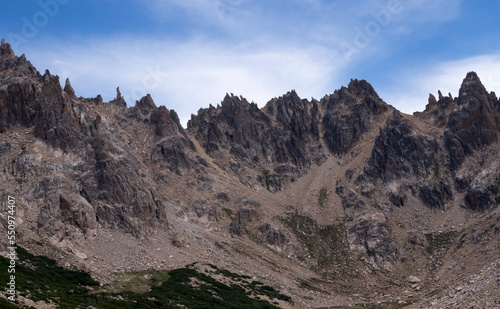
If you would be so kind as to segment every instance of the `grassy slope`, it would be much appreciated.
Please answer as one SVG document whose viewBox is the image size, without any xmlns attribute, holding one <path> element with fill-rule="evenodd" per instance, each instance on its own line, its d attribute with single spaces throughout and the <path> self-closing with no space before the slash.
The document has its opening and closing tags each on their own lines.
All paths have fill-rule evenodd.
<svg viewBox="0 0 500 309">
<path fill-rule="evenodd" d="M 144 287 L 149 281 L 149 287 L 143 289 L 144 293 L 130 291 L 131 286 L 121 286 L 117 284 L 107 288 L 98 288 L 99 284 L 86 273 L 67 270 L 56 265 L 55 261 L 43 256 L 34 256 L 22 248 L 18 248 L 18 260 L 16 266 L 16 288 L 18 293 L 35 301 L 50 301 L 56 304 L 61 308 L 87 308 L 91 306 L 95 308 L 179 308 L 179 305 L 189 308 L 276 308 L 277 300 L 290 301 L 289 297 L 280 293 L 273 288 L 256 281 L 251 281 L 249 277 L 237 275 L 226 270 L 219 269 L 213 265 L 209 265 L 209 271 L 202 273 L 197 269 L 195 264 L 167 272 L 158 273 L 147 276 L 143 273 L 136 274 L 135 278 L 150 278 L 150 281 L 138 280 Z M 8 276 L 7 269 L 9 260 L 0 256 L 0 282 L 8 283 Z M 0 298 L 0 308 L 15 308 L 21 304 L 13 305 Z M 211 276 L 225 276 L 224 284 L 218 281 Z M 130 279 L 135 274 L 126 274 Z M 273 304 L 261 298 L 272 300 Z"/>
</svg>

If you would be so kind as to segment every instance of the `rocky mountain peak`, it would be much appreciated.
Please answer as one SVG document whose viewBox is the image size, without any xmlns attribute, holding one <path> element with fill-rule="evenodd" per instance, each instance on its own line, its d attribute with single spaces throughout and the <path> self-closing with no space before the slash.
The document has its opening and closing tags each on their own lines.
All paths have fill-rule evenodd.
<svg viewBox="0 0 500 309">
<path fill-rule="evenodd" d="M 2 38 L 0 46 L 0 56 L 4 57 L 11 56 L 15 56 L 15 55 L 10 45 L 11 44 L 6 43 L 4 38 L 3 40 Z"/>
<path fill-rule="evenodd" d="M 171 136 L 179 135 L 184 137 L 185 133 L 177 113 L 173 110 L 169 110 L 164 106 L 157 107 L 153 99 L 149 93 L 138 101 L 137 100 L 135 106 L 128 109 L 126 113 L 128 117 L 134 118 L 140 122 L 149 124 L 153 126 L 156 136 L 161 138 Z M 125 102 L 121 96 L 118 87 L 117 90 L 117 99 L 112 102 L 120 101 Z"/>
<path fill-rule="evenodd" d="M 464 79 L 460 88 L 459 93 L 459 97 L 461 97 L 473 94 L 487 94 L 487 92 L 485 88 L 481 82 L 479 77 L 478 76 L 475 72 L 469 72 Z"/>
<path fill-rule="evenodd" d="M 379 97 L 372 85 L 365 80 L 351 79 L 351 80 L 347 88 L 351 93 L 358 96 L 360 95 L 364 95 L 373 96 L 378 98 Z"/>
<path fill-rule="evenodd" d="M 69 78 L 67 78 L 65 82 L 64 92 L 65 92 L 71 97 L 75 97 L 75 92 L 70 82 Z"/>
<path fill-rule="evenodd" d="M 117 87 L 116 90 L 117 94 L 116 95 L 115 103 L 119 106 L 120 106 L 125 109 L 127 106 L 126 102 L 121 93 L 119 87 Z"/>
<path fill-rule="evenodd" d="M 299 97 L 295 89 L 291 89 L 293 90 L 288 91 L 286 95 L 285 93 L 285 96 L 289 96 L 299 98 Z"/>
<path fill-rule="evenodd" d="M 136 105 L 135 106 L 144 112 L 150 112 L 156 109 L 157 108 L 155 103 L 150 94 L 147 94 L 147 95 L 143 97 L 138 101 L 136 101 Z"/>
<path fill-rule="evenodd" d="M 324 110 L 325 114 L 322 120 L 325 130 L 324 137 L 330 149 L 333 153 L 341 155 L 346 153 L 353 148 L 356 143 L 363 134 L 371 130 L 379 120 L 378 117 L 388 111 L 390 106 L 381 99 L 370 84 L 364 80 L 353 79 L 347 87 L 343 87 L 332 94 L 324 97 L 320 103 Z"/>
<path fill-rule="evenodd" d="M 255 103 L 249 103 L 246 98 L 240 96 L 236 96 L 232 93 L 230 94 L 226 93 L 225 97 L 221 103 L 222 113 L 229 117 L 232 115 L 237 115 L 243 113 L 247 110 L 254 111 L 259 109 Z"/>
<path fill-rule="evenodd" d="M 267 103 L 263 110 L 264 110 L 266 114 L 272 117 L 275 117 L 276 120 L 286 125 L 290 123 L 292 117 L 301 117 L 305 121 L 310 121 L 304 119 L 306 113 L 308 108 L 309 102 L 305 99 L 301 99 L 298 95 L 295 90 L 291 90 L 284 95 L 277 98 L 274 98 Z"/>
<path fill-rule="evenodd" d="M 453 168 L 460 166 L 466 156 L 470 154 L 475 150 L 487 145 L 490 145 L 498 140 L 500 127 L 499 123 L 500 119 L 500 113 L 495 107 L 497 98 L 488 93 L 475 72 L 469 72 L 463 82 L 459 92 L 459 96 L 456 103 L 456 106 L 450 114 L 447 124 L 445 134 L 446 143 L 450 153 L 451 164 Z"/>
<path fill-rule="evenodd" d="M 31 77 L 40 77 L 39 72 L 35 68 L 26 58 L 24 54 L 19 57 L 17 57 L 11 48 L 10 44 L 6 43 L 0 45 L 0 77 L 2 80 L 0 84 L 4 83 L 7 77 L 10 79 L 14 78 Z M 9 74 L 8 76 L 4 76 L 4 72 Z"/>
<path fill-rule="evenodd" d="M 437 102 L 436 97 L 432 94 L 430 92 L 428 100 L 428 104 L 432 106 L 433 105 L 437 104 Z"/>
</svg>

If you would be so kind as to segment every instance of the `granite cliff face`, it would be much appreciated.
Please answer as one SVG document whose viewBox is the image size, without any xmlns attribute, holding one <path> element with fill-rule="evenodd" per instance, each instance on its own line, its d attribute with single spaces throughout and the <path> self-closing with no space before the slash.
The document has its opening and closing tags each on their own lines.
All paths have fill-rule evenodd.
<svg viewBox="0 0 500 309">
<path fill-rule="evenodd" d="M 227 94 L 219 106 L 200 109 L 183 128 L 175 111 L 156 105 L 149 94 L 129 108 L 117 87 L 116 99 L 104 103 L 102 97 L 80 98 L 67 78 L 63 90 L 58 76 L 38 72 L 24 56 L 17 57 L 8 44 L 2 43 L 0 52 L 0 196 L 17 196 L 20 202 L 19 228 L 24 234 L 22 242 L 45 254 L 55 254 L 42 244 L 49 243 L 65 253 L 86 252 L 95 259 L 67 260 L 99 275 L 105 275 L 118 270 L 140 270 L 142 265 L 168 267 L 163 257 L 167 256 L 178 264 L 199 261 L 228 265 L 282 286 L 299 307 L 336 305 L 349 300 L 338 295 L 353 291 L 367 296 L 409 289 L 405 301 L 425 300 L 425 292 L 431 292 L 479 271 L 475 263 L 467 264 L 467 254 L 499 245 L 500 163 L 499 159 L 500 101 L 493 92 L 488 93 L 475 72 L 468 73 L 456 97 L 430 95 L 426 109 L 413 115 L 403 114 L 383 101 L 367 81 L 355 80 L 319 100 L 302 100 L 294 90 L 271 100 L 262 108 L 240 96 Z M 500 258 L 497 249 L 475 257 L 481 263 L 491 263 Z M 416 274 L 424 281 L 418 286 L 405 287 L 405 278 Z M 114 254 L 103 253 L 101 244 L 114 234 L 114 245 L 105 248 Z M 158 248 L 146 256 L 138 239 Z M 459 264 L 464 265 L 458 272 L 452 269 Z M 124 265 L 115 267 L 117 259 Z"/>
<path fill-rule="evenodd" d="M 459 92 L 459 96 L 455 101 L 455 106 L 450 115 L 446 127 L 445 137 L 450 156 L 450 162 L 451 168 L 459 167 L 465 159 L 465 157 L 474 151 L 484 146 L 490 145 L 498 140 L 499 122 L 499 116 L 497 110 L 498 100 L 494 93 L 488 93 L 475 73 L 469 72 L 464 80 Z"/>
<path fill-rule="evenodd" d="M 381 120 L 379 116 L 389 110 L 389 106 L 381 100 L 371 85 L 365 81 L 352 80 L 347 88 L 343 87 L 332 95 L 324 97 L 321 103 L 325 111 L 325 115 L 323 119 L 324 134 L 324 138 L 331 152 L 339 155 L 344 154 L 353 148 L 363 134 L 375 128 Z"/>
<path fill-rule="evenodd" d="M 0 117 L 2 125 L 0 129 L 4 132 L 17 127 L 27 128 L 42 148 L 47 146 L 62 157 L 58 164 L 43 156 L 32 154 L 30 150 L 23 149 L 23 154 L 4 154 L 7 158 L 12 156 L 13 171 L 10 175 L 25 185 L 17 186 L 16 190 L 23 193 L 39 214 L 37 220 L 37 228 L 47 236 L 61 239 L 76 233 L 91 237 L 96 231 L 98 222 L 106 227 L 116 227 L 135 235 L 148 234 L 159 228 L 163 229 L 168 226 L 162 201 L 157 199 L 158 194 L 139 173 L 139 169 L 145 167 L 125 145 L 123 138 L 116 127 L 111 127 L 103 119 L 100 107 L 109 108 L 103 106 L 102 99 L 77 99 L 68 80 L 63 91 L 58 77 L 53 75 L 47 70 L 42 77 L 23 56 L 18 58 L 13 53 L 8 44 L 3 44 L 1 48 L 2 60 L 2 74 L 10 73 L 1 81 L 0 92 Z M 154 108 L 155 119 L 152 130 L 158 131 L 159 127 L 167 126 L 166 116 L 159 115 L 162 111 Z"/>
<path fill-rule="evenodd" d="M 201 109 L 188 123 L 188 130 L 193 131 L 196 138 L 207 153 L 221 169 L 232 172 L 243 177 L 240 181 L 251 186 L 260 186 L 264 183 L 270 191 L 277 191 L 282 190 L 288 182 L 293 181 L 310 168 L 312 164 L 321 165 L 326 158 L 325 153 L 319 137 L 319 116 L 318 101 L 309 102 L 301 99 L 293 90 L 284 96 L 271 100 L 261 111 L 255 103 L 250 103 L 244 98 L 227 95 L 218 108 L 212 106 L 207 109 Z M 257 172 L 257 176 L 249 176 Z"/>
</svg>

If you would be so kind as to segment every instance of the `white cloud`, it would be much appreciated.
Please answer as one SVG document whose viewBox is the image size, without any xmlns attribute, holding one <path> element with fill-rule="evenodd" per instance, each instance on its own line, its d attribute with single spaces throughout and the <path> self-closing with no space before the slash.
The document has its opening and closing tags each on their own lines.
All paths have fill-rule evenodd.
<svg viewBox="0 0 500 309">
<path fill-rule="evenodd" d="M 439 63 L 431 63 L 419 64 L 419 67 L 401 74 L 391 87 L 378 92 L 382 98 L 388 103 L 406 113 L 411 113 L 424 110 L 430 92 L 436 96 L 439 89 L 445 97 L 450 92 L 454 97 L 458 96 L 458 91 L 466 74 L 470 71 L 476 72 L 481 80 L 487 91 L 495 91 L 498 97 L 500 93 L 500 54 L 491 54 L 472 57 L 459 60 Z"/>
<path fill-rule="evenodd" d="M 244 8 L 248 0 L 168 0 L 153 0 L 149 1 L 140 1 L 141 5 L 145 5 L 150 11 L 152 18 L 162 22 L 169 19 L 174 15 L 179 14 L 179 10 L 184 13 L 184 18 L 195 20 L 198 24 L 213 24 L 227 27 L 234 26 L 236 21 L 242 19 L 248 12 Z"/>
<path fill-rule="evenodd" d="M 278 40 L 284 43 L 320 45 L 341 54 L 342 60 L 348 60 L 344 64 L 353 67 L 358 63 L 374 56 L 384 57 L 392 53 L 392 44 L 397 44 L 397 40 L 403 36 L 413 35 L 424 27 L 436 31 L 434 25 L 457 17 L 463 0 L 365 0 L 356 2 L 344 0 L 329 1 L 323 0 L 291 0 L 282 5 L 272 2 L 241 0 L 152 0 L 143 3 L 150 9 L 152 18 L 162 21 L 169 20 L 180 12 L 183 17 L 180 22 L 185 22 L 196 35 L 216 41 L 229 40 L 237 44 L 257 42 L 265 37 L 269 41 Z"/>
<path fill-rule="evenodd" d="M 186 123 L 191 113 L 196 113 L 199 108 L 219 103 L 227 92 L 245 96 L 250 101 L 254 101 L 262 107 L 270 98 L 282 95 L 292 89 L 296 89 L 300 97 L 321 97 L 337 88 L 337 81 L 331 80 L 340 68 L 336 67 L 335 58 L 320 47 L 285 47 L 281 44 L 270 46 L 255 46 L 249 50 L 244 47 L 222 45 L 196 40 L 183 44 L 159 41 L 135 41 L 131 44 L 132 38 L 115 39 L 78 45 L 70 45 L 50 43 L 50 48 L 46 47 L 27 52 L 27 56 L 40 71 L 48 66 L 52 74 L 58 74 L 63 82 L 68 76 L 78 96 L 93 97 L 100 93 L 106 102 L 115 98 L 117 85 L 130 107 L 141 97 L 150 93 L 158 106 L 163 105 L 178 112 L 182 122 Z"/>
<path fill-rule="evenodd" d="M 405 7 L 405 11 L 409 12 L 408 16 L 415 22 L 422 23 L 430 22 L 434 23 L 447 21 L 456 18 L 460 13 L 460 9 L 461 5 L 464 0 L 413 0 L 409 1 L 401 1 Z"/>
<path fill-rule="evenodd" d="M 292 0 L 303 10 L 291 9 L 285 5 L 277 7 L 271 1 L 264 5 L 259 1 L 238 0 L 153 0 L 141 2 L 151 10 L 151 18 L 162 21 L 185 17 L 190 21 L 178 26 L 196 34 L 188 38 L 164 38 L 108 37 L 70 44 L 56 41 L 48 42 L 31 50 L 24 51 L 40 70 L 49 67 L 52 73 L 59 74 L 63 80 L 69 77 L 78 95 L 91 96 L 102 94 L 105 100 L 113 100 L 117 85 L 131 106 L 145 93 L 151 93 L 157 104 L 177 110 L 183 123 L 201 107 L 220 102 L 226 92 L 242 95 L 262 106 L 271 98 L 295 88 L 300 96 L 319 98 L 343 85 L 337 78 L 341 75 L 351 78 L 350 70 L 358 70 L 357 65 L 368 59 L 383 59 L 392 53 L 391 46 L 402 36 L 410 35 L 423 23 L 438 22 L 456 17 L 462 1 L 426 0 L 409 1 L 405 0 L 366 0 L 358 2 L 343 0 L 329 2 L 318 0 Z M 427 93 L 433 91 L 436 87 L 458 89 L 461 79 L 470 68 L 458 74 L 437 66 L 430 75 L 425 72 L 409 73 L 394 81 L 393 87 L 402 91 L 377 89 L 386 101 L 405 111 L 414 111 L 422 108 L 427 100 Z M 367 45 L 358 49 L 351 62 L 347 61 L 340 47 L 342 42 L 356 46 L 356 28 L 364 31 L 369 24 L 377 20 L 372 13 L 390 9 L 390 3 L 402 6 L 403 11 L 390 15 L 390 21 L 382 26 L 379 32 L 371 36 Z M 458 81 L 450 79 L 456 74 L 460 77 Z M 181 12 L 187 16 L 173 16 Z"/>
</svg>

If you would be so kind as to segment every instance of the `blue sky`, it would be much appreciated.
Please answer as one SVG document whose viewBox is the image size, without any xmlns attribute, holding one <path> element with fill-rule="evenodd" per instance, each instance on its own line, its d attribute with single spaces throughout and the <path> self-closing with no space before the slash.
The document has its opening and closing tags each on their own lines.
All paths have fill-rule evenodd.
<svg viewBox="0 0 500 309">
<path fill-rule="evenodd" d="M 177 111 L 184 124 L 199 108 L 219 103 L 227 92 L 241 95 L 262 107 L 270 100 L 294 88 L 302 98 L 320 98 L 349 83 L 351 78 L 367 79 L 386 102 L 407 113 L 424 109 L 429 93 L 450 92 L 456 97 L 461 82 L 468 71 L 476 71 L 488 90 L 500 92 L 500 0 L 444 0 L 362 0 L 358 1 L 336 0 L 125 0 L 121 1 L 103 0 L 42 0 L 38 1 L 4 1 L 0 7 L 0 37 L 6 38 L 18 55 L 24 53 L 42 73 L 46 69 L 60 76 L 62 82 L 69 77 L 78 96 L 93 97 L 100 93 L 107 102 L 115 97 L 118 85 L 129 106 L 149 92 L 157 104 Z"/>
</svg>

